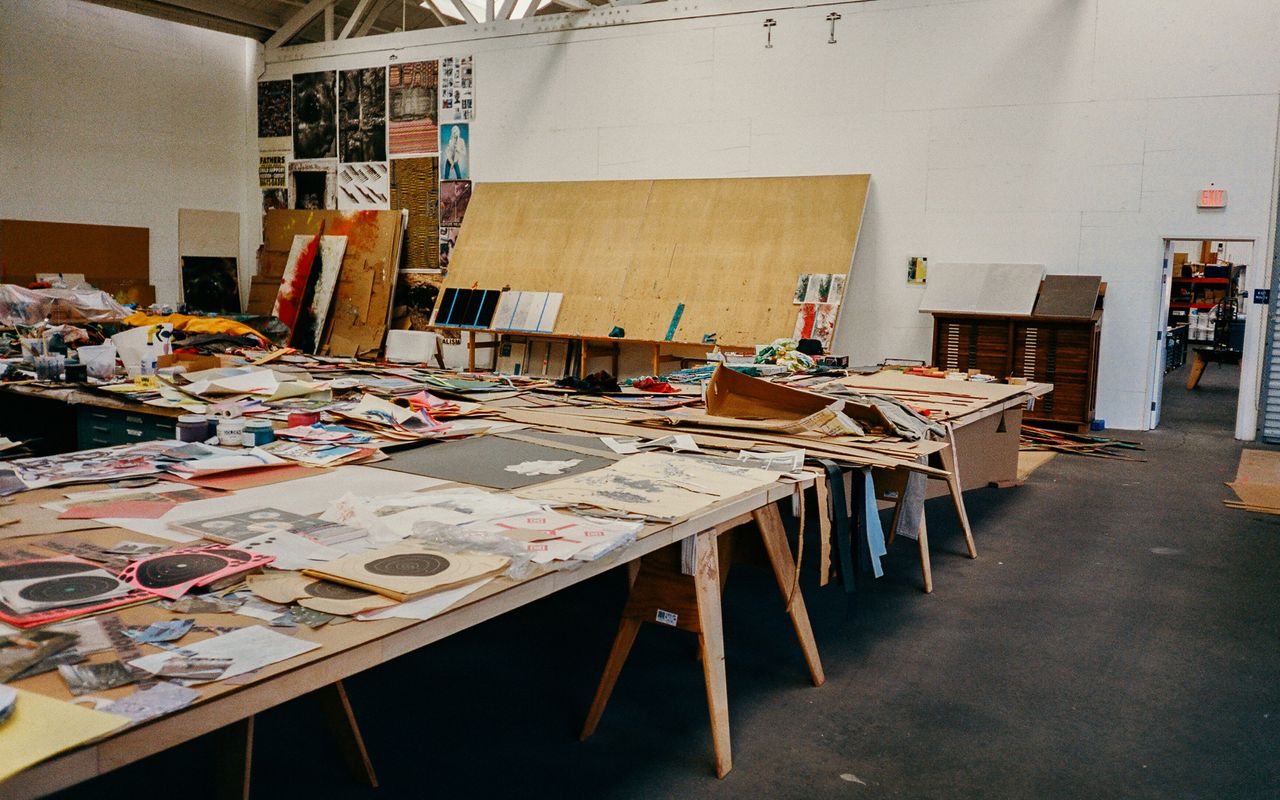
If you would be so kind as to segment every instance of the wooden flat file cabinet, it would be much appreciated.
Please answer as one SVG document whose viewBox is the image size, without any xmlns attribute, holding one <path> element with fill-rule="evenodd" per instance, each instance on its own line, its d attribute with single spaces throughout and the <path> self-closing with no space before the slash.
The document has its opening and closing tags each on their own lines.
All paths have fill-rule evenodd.
<svg viewBox="0 0 1280 800">
<path fill-rule="evenodd" d="M 1102 310 L 1096 310 L 1091 318 L 1031 317 L 943 312 L 934 313 L 933 364 L 940 368 L 963 371 L 975 369 L 1002 379 L 1012 376 L 1055 385 L 1053 392 L 1037 401 L 1036 408 L 1025 413 L 1025 419 L 1032 423 L 1050 421 L 1086 427 L 1094 418 Z"/>
</svg>

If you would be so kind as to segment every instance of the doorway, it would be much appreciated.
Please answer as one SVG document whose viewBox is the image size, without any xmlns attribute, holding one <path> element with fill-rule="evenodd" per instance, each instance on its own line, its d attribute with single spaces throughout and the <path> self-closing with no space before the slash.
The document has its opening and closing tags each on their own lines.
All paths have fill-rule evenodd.
<svg viewBox="0 0 1280 800">
<path fill-rule="evenodd" d="M 1250 312 L 1251 265 L 1255 263 L 1255 240 L 1211 239 L 1166 238 L 1164 242 L 1160 320 L 1164 334 L 1158 337 L 1152 377 L 1151 429 L 1162 426 L 1253 439 L 1257 408 L 1245 401 L 1256 394 L 1257 353 L 1252 352 L 1245 328 Z"/>
</svg>

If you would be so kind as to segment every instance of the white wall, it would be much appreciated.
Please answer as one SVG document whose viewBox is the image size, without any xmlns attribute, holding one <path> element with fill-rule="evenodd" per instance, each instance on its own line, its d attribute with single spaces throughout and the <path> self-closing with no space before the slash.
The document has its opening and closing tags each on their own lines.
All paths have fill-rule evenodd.
<svg viewBox="0 0 1280 800">
<path fill-rule="evenodd" d="M 177 302 L 179 289 L 177 237 L 178 208 L 232 211 L 242 214 L 241 274 L 246 293 L 260 226 L 258 215 L 249 213 L 257 193 L 252 159 L 257 147 L 248 127 L 253 117 L 253 63 L 258 45 L 250 40 L 70 0 L 0 0 L 0 217 L 149 227 L 151 276 L 161 302 Z"/>
<path fill-rule="evenodd" d="M 538 28 L 530 25 L 388 35 L 354 42 L 267 51 L 267 78 L 313 69 L 382 64 L 392 52 L 401 60 L 471 52 L 476 55 L 477 116 L 472 131 L 472 165 L 478 181 L 777 175 L 870 172 L 874 179 L 837 346 L 860 364 L 888 357 L 928 357 L 932 321 L 916 311 L 921 289 L 905 283 L 906 258 L 922 254 L 936 262 L 1043 262 L 1054 273 L 1101 274 L 1108 284 L 1097 414 L 1113 427 L 1145 427 L 1158 307 L 1163 236 L 1252 237 L 1269 254 L 1280 70 L 1273 48 L 1280 30 L 1280 3 L 1251 0 L 1140 2 L 1132 0 L 890 0 L 838 6 L 837 45 L 827 45 L 829 5 L 766 11 L 763 1 L 704 0 L 693 9 L 671 2 L 664 14 L 690 18 L 608 27 L 587 27 L 611 18 L 595 12 L 577 30 L 498 36 Z M 1212 183 L 1228 189 L 1229 208 L 1205 213 L 1194 208 L 1198 190 Z M 776 18 L 773 49 L 764 48 L 764 17 Z M 1249 269 L 1250 285 L 1265 285 L 1265 269 Z"/>
</svg>

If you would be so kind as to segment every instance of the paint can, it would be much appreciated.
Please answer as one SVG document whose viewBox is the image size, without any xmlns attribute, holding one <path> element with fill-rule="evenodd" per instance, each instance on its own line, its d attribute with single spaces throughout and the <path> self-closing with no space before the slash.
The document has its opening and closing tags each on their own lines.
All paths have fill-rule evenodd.
<svg viewBox="0 0 1280 800">
<path fill-rule="evenodd" d="M 176 430 L 178 440 L 185 442 L 202 442 L 209 438 L 209 422 L 204 415 L 181 415 L 178 419 Z"/>
<path fill-rule="evenodd" d="M 249 420 L 245 425 L 243 436 L 245 446 L 261 446 L 273 442 L 275 438 L 272 424 L 268 419 Z"/>
<path fill-rule="evenodd" d="M 217 423 L 217 434 L 219 443 L 224 446 L 241 446 L 243 442 L 243 437 L 246 421 L 242 418 L 224 418 Z"/>
</svg>

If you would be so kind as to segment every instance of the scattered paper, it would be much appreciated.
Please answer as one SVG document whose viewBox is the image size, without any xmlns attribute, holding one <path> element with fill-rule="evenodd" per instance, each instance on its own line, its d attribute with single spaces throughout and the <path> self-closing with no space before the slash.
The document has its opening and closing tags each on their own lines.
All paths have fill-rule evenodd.
<svg viewBox="0 0 1280 800">
<path fill-rule="evenodd" d="M 758 469 L 775 471 L 793 475 L 802 473 L 805 456 L 805 451 L 800 449 L 769 452 L 759 452 L 744 450 L 738 452 L 737 461 L 746 466 Z"/>
<path fill-rule="evenodd" d="M 18 688 L 13 712 L 0 730 L 0 782 L 5 780 L 24 769 L 72 747 L 119 729 L 130 722 L 129 717 L 85 708 Z"/>
<path fill-rule="evenodd" d="M 157 674 L 165 663 L 175 655 L 190 659 L 228 659 L 232 662 L 219 677 L 229 678 L 267 666 L 318 649 L 321 645 L 282 634 L 258 625 L 251 625 L 229 633 L 203 640 L 176 651 L 154 654 L 129 661 L 130 665 Z"/>
<path fill-rule="evenodd" d="M 287 570 L 301 570 L 321 562 L 330 561 L 347 554 L 343 551 L 315 542 L 301 535 L 281 531 L 261 534 L 238 542 L 236 548 L 273 556 L 277 559 L 271 565 L 274 569 Z"/>
<path fill-rule="evenodd" d="M 103 710 L 115 715 L 126 717 L 136 724 L 180 709 L 190 704 L 201 695 L 198 691 L 168 682 L 160 682 L 153 686 L 138 691 L 109 705 Z"/>
<path fill-rule="evenodd" d="M 178 640 L 189 632 L 194 623 L 193 619 L 178 619 L 153 623 L 144 629 L 128 629 L 123 632 L 137 644 L 153 644 L 159 642 L 169 642 Z"/>
<path fill-rule="evenodd" d="M 103 691 L 135 682 L 134 674 L 120 661 L 112 661 L 107 663 L 87 665 L 62 665 L 57 668 L 72 695 L 79 696 L 98 691 Z"/>
<path fill-rule="evenodd" d="M 505 471 L 513 472 L 518 474 L 530 476 L 537 475 L 561 475 L 567 470 L 582 462 L 582 459 L 563 460 L 564 461 L 542 460 L 528 461 L 505 466 Z"/>
<path fill-rule="evenodd" d="M 398 618 L 416 620 L 427 620 L 446 610 L 464 598 L 491 582 L 493 578 L 486 578 L 475 582 L 406 602 L 397 604 L 385 609 L 358 615 L 356 619 L 369 620 L 391 618 Z"/>
</svg>

